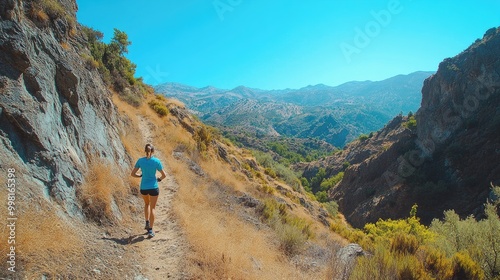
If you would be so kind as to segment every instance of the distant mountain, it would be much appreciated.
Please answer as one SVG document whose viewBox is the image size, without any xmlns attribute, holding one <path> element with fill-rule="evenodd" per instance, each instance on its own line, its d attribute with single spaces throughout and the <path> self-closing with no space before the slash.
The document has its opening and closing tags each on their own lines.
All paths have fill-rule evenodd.
<svg viewBox="0 0 500 280">
<path fill-rule="evenodd" d="M 343 146 L 363 133 L 367 133 L 378 130 L 388 121 L 401 112 L 415 111 L 420 107 L 421 95 L 420 90 L 425 79 L 434 72 L 416 72 L 408 75 L 400 75 L 381 81 L 374 82 L 370 81 L 350 82 L 334 87 L 320 84 L 299 89 L 269 90 L 262 90 L 240 86 L 230 90 L 219 89 L 214 87 L 198 88 L 175 83 L 168 83 L 157 86 L 156 91 L 170 97 L 178 99 L 185 103 L 188 107 L 204 121 L 215 126 L 231 127 L 238 130 L 242 129 L 256 135 L 279 136 L 277 135 L 305 138 L 311 137 L 324 140 L 336 146 Z"/>
</svg>

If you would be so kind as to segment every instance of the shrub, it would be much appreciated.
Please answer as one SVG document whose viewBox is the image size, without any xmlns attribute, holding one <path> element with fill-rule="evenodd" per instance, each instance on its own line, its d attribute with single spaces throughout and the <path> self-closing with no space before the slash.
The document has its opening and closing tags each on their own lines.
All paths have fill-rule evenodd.
<svg viewBox="0 0 500 280">
<path fill-rule="evenodd" d="M 419 246 L 419 243 L 416 237 L 413 235 L 399 233 L 392 239 L 391 246 L 391 252 L 393 252 L 397 254 L 402 254 L 404 255 L 409 254 L 414 255 L 417 250 Z"/>
<path fill-rule="evenodd" d="M 99 65 L 99 62 L 95 60 L 92 56 L 85 54 L 81 54 L 82 59 L 83 59 L 88 67 L 92 69 L 98 69 Z"/>
<path fill-rule="evenodd" d="M 266 172 L 264 173 L 272 177 L 273 178 L 277 178 L 277 176 L 276 172 L 272 169 L 268 167 L 269 168 L 265 168 L 264 172 Z"/>
<path fill-rule="evenodd" d="M 41 7 L 48 15 L 51 19 L 62 18 L 66 15 L 66 11 L 65 10 L 59 2 L 55 0 L 40 0 L 42 1 L 38 1 L 41 6 Z"/>
<path fill-rule="evenodd" d="M 126 90 L 123 94 L 120 95 L 120 98 L 129 104 L 135 107 L 139 107 L 142 103 L 142 101 L 141 97 L 131 92 Z"/>
<path fill-rule="evenodd" d="M 324 203 L 322 202 L 327 202 L 328 200 L 328 196 L 326 192 L 327 191 L 320 191 L 315 194 L 317 201 L 321 202 Z"/>
<path fill-rule="evenodd" d="M 350 162 L 346 161 L 343 163 L 343 170 L 347 169 L 350 165 Z"/>
<path fill-rule="evenodd" d="M 30 18 L 35 21 L 42 24 L 42 26 L 47 26 L 47 23 L 48 25 L 50 19 L 46 12 L 42 9 L 41 8 L 32 6 L 30 12 Z"/>
<path fill-rule="evenodd" d="M 297 227 L 289 224 L 277 223 L 275 230 L 277 233 L 280 244 L 281 249 L 288 255 L 294 255 L 298 253 L 302 248 L 307 240 L 307 236 L 303 234 L 303 232 Z"/>
<path fill-rule="evenodd" d="M 81 203 L 84 214 L 89 219 L 99 223 L 100 224 L 114 221 L 121 215 L 118 202 L 122 201 L 128 193 L 128 191 L 124 183 L 119 176 L 109 176 L 115 172 L 110 163 L 103 161 L 99 161 L 95 163 L 92 163 L 85 177 L 85 183 L 77 191 L 77 196 Z"/>
<path fill-rule="evenodd" d="M 455 254 L 453 258 L 454 265 L 453 276 L 454 279 L 465 279 L 478 280 L 485 279 L 484 272 L 478 264 L 474 262 L 467 252 L 462 251 Z"/>
<path fill-rule="evenodd" d="M 293 171 L 289 168 L 284 165 L 277 162 L 273 159 L 271 155 L 258 151 L 253 151 L 252 153 L 256 159 L 259 164 L 264 167 L 267 172 L 271 173 L 267 175 L 272 176 L 273 172 L 280 178 L 289 185 L 296 191 L 300 191 L 301 181 Z"/>
<path fill-rule="evenodd" d="M 197 143 L 198 149 L 203 152 L 207 151 L 210 144 L 212 140 L 212 135 L 210 131 L 206 126 L 202 125 L 196 129 L 194 136 L 194 138 Z"/>
<path fill-rule="evenodd" d="M 323 180 L 320 185 L 321 192 L 322 191 L 327 191 L 334 187 L 336 185 L 343 179 L 344 173 L 345 172 L 339 172 L 339 173 L 332 177 L 328 179 Z"/>
<path fill-rule="evenodd" d="M 262 191 L 269 194 L 273 194 L 275 191 L 275 189 L 270 186 L 266 184 L 262 184 L 261 187 Z"/>
<path fill-rule="evenodd" d="M 337 217 L 338 213 L 338 206 L 337 202 L 333 201 L 331 201 L 323 203 L 323 205 L 327 211 L 331 216 L 333 218 Z"/>
<path fill-rule="evenodd" d="M 424 257 L 424 265 L 427 271 L 435 277 L 435 278 L 444 280 L 451 279 L 453 275 L 453 268 L 452 261 L 446 257 L 446 255 L 441 251 L 437 249 L 433 248 L 426 248 L 424 251 L 425 256 Z"/>
<path fill-rule="evenodd" d="M 264 221 L 274 229 L 280 242 L 280 248 L 288 255 L 293 255 L 299 252 L 299 251 L 308 239 L 313 236 L 312 231 L 308 222 L 289 213 L 288 212 L 285 204 L 279 203 L 273 199 L 267 199 L 259 208 L 258 210 Z"/>
<path fill-rule="evenodd" d="M 369 137 L 369 136 L 365 134 L 361 134 L 358 138 L 360 141 L 364 141 L 370 138 Z"/>
<path fill-rule="evenodd" d="M 162 103 L 155 99 L 156 100 L 151 100 L 148 104 L 150 107 L 152 109 L 160 116 L 162 117 L 168 115 L 169 110 L 168 109 L 164 103 Z"/>
<path fill-rule="evenodd" d="M 414 115 L 410 115 L 412 116 L 409 116 L 408 120 L 404 123 L 402 124 L 407 128 L 413 130 L 417 127 L 417 122 Z"/>
<path fill-rule="evenodd" d="M 500 274 L 500 241 L 497 234 L 500 230 L 500 219 L 493 204 L 487 203 L 485 207 L 486 218 L 480 221 L 476 221 L 472 216 L 461 220 L 457 214 L 453 211 L 446 211 L 444 221 L 433 220 L 430 229 L 438 234 L 439 237 L 434 244 L 449 255 L 460 254 L 466 254 L 477 264 L 482 268 L 486 278 L 493 278 Z"/>
<path fill-rule="evenodd" d="M 431 231 L 424 225 L 420 224 L 419 220 L 416 216 L 416 211 L 417 207 L 415 204 L 410 212 L 410 217 L 406 219 L 394 220 L 390 219 L 386 220 L 379 219 L 375 224 L 369 223 L 365 225 L 364 230 L 367 234 L 367 235 L 373 239 L 377 237 L 388 238 L 393 238 L 400 234 L 411 234 L 421 243 L 434 240 L 435 233 Z"/>
</svg>

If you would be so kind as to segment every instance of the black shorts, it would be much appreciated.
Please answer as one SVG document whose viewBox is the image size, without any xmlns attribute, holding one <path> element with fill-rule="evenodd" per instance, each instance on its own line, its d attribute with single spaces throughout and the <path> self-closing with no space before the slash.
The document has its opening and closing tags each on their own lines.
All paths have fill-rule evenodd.
<svg viewBox="0 0 500 280">
<path fill-rule="evenodd" d="M 152 189 L 142 190 L 141 188 L 140 193 L 143 195 L 158 196 L 159 194 L 159 188 L 155 188 L 157 189 Z"/>
</svg>

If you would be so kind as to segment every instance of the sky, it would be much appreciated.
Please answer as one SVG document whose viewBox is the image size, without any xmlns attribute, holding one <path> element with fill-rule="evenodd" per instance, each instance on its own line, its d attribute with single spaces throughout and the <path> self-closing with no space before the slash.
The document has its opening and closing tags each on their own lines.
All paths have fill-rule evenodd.
<svg viewBox="0 0 500 280">
<path fill-rule="evenodd" d="M 118 0 L 77 0 L 78 8 L 78 22 L 104 32 L 106 42 L 112 37 L 114 28 L 125 31 L 132 43 L 126 56 L 137 65 L 136 76 L 143 77 L 146 82 L 153 85 L 169 82 L 180 83 L 197 87 L 212 86 L 225 89 L 231 89 L 241 85 L 253 88 L 269 89 L 301 88 L 310 85 L 323 84 L 334 86 L 350 81 L 381 80 L 401 74 L 407 74 L 417 71 L 436 71 L 440 62 L 463 51 L 490 28 L 500 26 L 500 0 L 462 0 L 458 1 L 406 0 L 188 0 L 152 0 L 146 1 Z"/>
</svg>

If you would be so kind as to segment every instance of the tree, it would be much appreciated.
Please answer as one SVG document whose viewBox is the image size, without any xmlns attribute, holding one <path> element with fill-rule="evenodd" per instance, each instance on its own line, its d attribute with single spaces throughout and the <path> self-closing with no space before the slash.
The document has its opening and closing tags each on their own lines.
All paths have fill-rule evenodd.
<svg viewBox="0 0 500 280">
<path fill-rule="evenodd" d="M 124 54 L 124 53 L 128 53 L 128 46 L 132 44 L 131 43 L 128 39 L 128 35 L 124 32 L 114 28 L 114 36 L 110 42 L 110 46 L 116 46 L 118 50 L 120 56 Z"/>
</svg>

